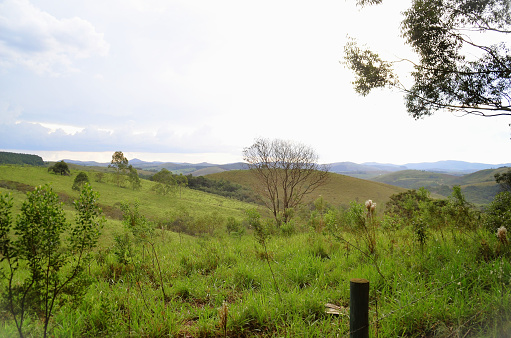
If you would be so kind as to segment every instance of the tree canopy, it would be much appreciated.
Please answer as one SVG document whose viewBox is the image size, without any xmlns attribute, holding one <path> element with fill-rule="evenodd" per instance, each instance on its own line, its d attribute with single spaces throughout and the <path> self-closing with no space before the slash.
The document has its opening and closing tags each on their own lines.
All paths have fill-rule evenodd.
<svg viewBox="0 0 511 338">
<path fill-rule="evenodd" d="M 78 173 L 78 174 L 75 178 L 72 188 L 74 190 L 81 191 L 85 183 L 90 183 L 88 176 L 85 172 L 81 171 L 83 172 Z"/>
<path fill-rule="evenodd" d="M 354 88 L 360 94 L 366 96 L 372 89 L 385 87 L 396 88 L 404 92 L 407 109 L 410 115 L 416 119 L 431 115 L 440 110 L 483 116 L 511 115 L 511 56 L 506 42 L 511 32 L 510 0 L 412 0 L 410 8 L 403 13 L 404 18 L 401 24 L 401 36 L 417 56 L 418 62 L 406 59 L 392 60 L 383 60 L 376 52 L 360 47 L 354 39 L 345 45 L 345 63 L 355 74 Z M 401 81 L 394 68 L 395 63 L 404 61 L 411 63 L 414 69 L 411 75 L 414 83 L 407 88 Z M 359 6 L 380 4 L 383 0 L 356 0 Z"/>
<path fill-rule="evenodd" d="M 153 186 L 153 190 L 157 191 L 160 195 L 166 195 L 172 192 L 174 192 L 177 185 L 177 183 L 172 172 L 164 168 L 163 167 L 160 171 L 152 176 L 153 181 L 157 182 L 157 184 Z"/>
<path fill-rule="evenodd" d="M 62 160 L 59 162 L 57 162 L 53 165 L 48 168 L 48 172 L 53 172 L 54 174 L 67 175 L 65 176 L 70 175 L 70 170 L 67 164 L 67 163 Z"/>
<path fill-rule="evenodd" d="M 124 155 L 122 151 L 117 151 L 112 155 L 112 159 L 110 164 L 108 166 L 116 169 L 116 171 L 122 171 L 127 169 L 128 167 L 128 160 Z"/>
<path fill-rule="evenodd" d="M 37 155 L 25 154 L 6 152 L 0 151 L 0 164 L 21 164 L 21 165 L 25 164 L 37 166 L 43 166 L 44 162 L 42 158 Z"/>
<path fill-rule="evenodd" d="M 501 190 L 511 192 L 511 169 L 508 169 L 508 171 L 503 173 L 497 173 L 494 175 L 496 183 L 499 184 Z"/>
<path fill-rule="evenodd" d="M 112 159 L 111 162 L 108 167 L 111 168 L 115 168 L 116 172 L 116 181 L 118 186 L 122 186 L 124 181 L 124 176 L 123 176 L 128 169 L 128 165 L 129 161 L 128 160 L 124 155 L 122 151 L 117 151 L 112 155 Z"/>
</svg>

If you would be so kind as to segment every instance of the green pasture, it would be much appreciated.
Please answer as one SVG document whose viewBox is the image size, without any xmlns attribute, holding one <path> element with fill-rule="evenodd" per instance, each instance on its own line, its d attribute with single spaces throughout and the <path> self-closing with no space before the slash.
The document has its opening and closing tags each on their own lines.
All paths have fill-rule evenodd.
<svg viewBox="0 0 511 338">
<path fill-rule="evenodd" d="M 103 182 L 95 182 L 95 171 L 87 171 L 92 188 L 100 194 L 101 203 L 106 215 L 118 220 L 121 216 L 120 203 L 139 201 L 141 210 L 146 217 L 155 220 L 165 219 L 169 212 L 178 209 L 185 209 L 194 216 L 199 216 L 216 212 L 226 217 L 242 218 L 244 210 L 253 206 L 243 202 L 185 188 L 172 194 L 162 196 L 151 189 L 155 183 L 148 180 L 141 179 L 142 186 L 140 190 L 132 190 L 129 186 L 129 182 L 125 182 L 125 187 L 118 187 L 113 181 L 114 173 L 106 173 Z M 79 196 L 79 192 L 71 189 L 75 176 L 82 170 L 72 170 L 70 176 L 56 175 L 48 172 L 46 167 L 16 166 L 2 165 L 0 169 L 0 191 L 9 191 L 14 193 L 16 204 L 25 195 L 16 190 L 6 188 L 6 181 L 19 182 L 32 187 L 51 183 L 52 188 L 56 191 L 67 204 L 66 208 L 72 208 L 71 202 Z"/>
<path fill-rule="evenodd" d="M 511 333 L 511 245 L 508 239 L 499 238 L 483 226 L 483 219 L 476 213 L 456 214 L 457 210 L 466 210 L 463 204 L 453 204 L 440 224 L 437 215 L 427 210 L 413 219 L 403 220 L 385 215 L 380 210 L 371 216 L 365 212 L 362 198 L 371 198 L 369 187 L 383 189 L 378 198 L 392 191 L 385 185 L 363 185 L 357 204 L 352 202 L 349 210 L 344 210 L 331 199 L 335 190 L 342 191 L 340 181 L 322 191 L 331 208 L 324 210 L 318 202 L 311 208 L 303 208 L 290 223 L 277 228 L 270 218 L 262 217 L 265 239 L 261 243 L 245 211 L 257 206 L 188 189 L 169 196 L 162 196 L 151 190 L 153 182 L 142 180 L 142 189 L 138 191 L 119 187 L 106 178 L 102 183 L 94 181 L 93 172 L 88 172 L 93 189 L 97 191 L 107 219 L 87 270 L 89 285 L 82 297 L 75 300 L 64 298 L 53 313 L 48 332 L 50 336 L 61 337 L 349 337 L 349 281 L 353 278 L 364 278 L 370 281 L 369 333 L 374 337 L 502 337 Z M 0 193 L 11 192 L 15 202 L 14 213 L 18 213 L 25 198 L 23 188 L 49 183 L 62 199 L 67 220 L 73 223 L 75 215 L 72 202 L 79 194 L 71 189 L 77 171 L 73 170 L 71 176 L 59 176 L 48 173 L 46 168 L 0 166 Z M 213 230 L 195 236 L 169 231 L 161 220 L 170 220 L 185 209 L 199 223 L 206 227 L 220 219 Z M 139 202 L 139 221 L 152 227 L 150 231 L 138 235 L 122 218 L 121 203 L 127 203 L 133 211 L 135 201 Z M 0 337 L 16 337 L 18 333 L 12 316 L 2 300 L 0 311 Z M 28 337 L 42 337 L 43 325 L 38 314 L 30 312 L 22 329 Z M 238 219 L 240 231 L 227 232 L 227 217 Z M 326 313 L 326 303 L 339 306 L 339 314 Z M 345 186 L 347 191 L 355 191 L 356 180 L 349 179 Z M 13 284 L 22 283 L 18 275 Z M 1 279 L 3 290 L 8 281 Z"/>
</svg>

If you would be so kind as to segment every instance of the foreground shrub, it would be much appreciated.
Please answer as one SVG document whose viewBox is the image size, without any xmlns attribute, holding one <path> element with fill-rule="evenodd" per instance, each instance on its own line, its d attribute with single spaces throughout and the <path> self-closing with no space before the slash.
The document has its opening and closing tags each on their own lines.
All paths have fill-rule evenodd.
<svg viewBox="0 0 511 338">
<path fill-rule="evenodd" d="M 489 232 L 495 233 L 497 229 L 503 226 L 507 228 L 507 229 L 511 229 L 511 192 L 507 191 L 506 192 L 502 192 L 495 196 L 494 200 L 491 202 L 486 211 L 484 221 L 484 226 Z"/>
<path fill-rule="evenodd" d="M 75 226 L 71 227 L 65 218 L 63 209 L 56 193 L 48 186 L 38 187 L 32 192 L 27 193 L 27 199 L 21 207 L 21 213 L 13 225 L 10 213 L 13 203 L 9 195 L 0 195 L 0 253 L 7 262 L 8 269 L 2 271 L 1 277 L 7 281 L 4 287 L 4 306 L 12 315 L 20 336 L 23 337 L 23 325 L 27 314 L 42 316 L 44 324 L 44 338 L 46 336 L 50 319 L 55 308 L 61 304 L 64 294 L 75 299 L 81 297 L 89 281 L 83 270 L 90 257 L 90 250 L 96 245 L 102 223 L 99 217 L 101 210 L 97 204 L 98 196 L 86 183 L 79 198 L 75 203 L 77 213 Z M 67 232 L 70 236 L 64 236 Z"/>
</svg>

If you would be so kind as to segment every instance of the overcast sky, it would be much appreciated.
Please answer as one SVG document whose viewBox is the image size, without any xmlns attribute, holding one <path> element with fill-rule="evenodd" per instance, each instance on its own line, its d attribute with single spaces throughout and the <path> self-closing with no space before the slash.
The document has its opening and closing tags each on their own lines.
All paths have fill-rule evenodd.
<svg viewBox="0 0 511 338">
<path fill-rule="evenodd" d="M 340 62 L 348 35 L 370 46 L 388 58 L 411 57 L 399 36 L 400 12 L 406 8 L 408 1 L 388 1 L 383 6 L 361 9 L 354 7 L 355 0 L 289 1 L 196 0 L 192 1 L 146 0 L 0 0 L 0 150 L 38 154 L 48 161 L 66 158 L 107 162 L 114 151 L 120 150 L 130 159 L 222 163 L 242 161 L 242 149 L 259 137 L 288 139 L 312 146 L 319 153 L 321 163 L 348 161 L 359 163 L 371 161 L 397 164 L 451 160 L 497 164 L 510 162 L 510 118 L 459 117 L 445 112 L 417 122 L 407 115 L 401 93 L 384 90 L 360 98 L 351 87 L 352 75 Z"/>
</svg>

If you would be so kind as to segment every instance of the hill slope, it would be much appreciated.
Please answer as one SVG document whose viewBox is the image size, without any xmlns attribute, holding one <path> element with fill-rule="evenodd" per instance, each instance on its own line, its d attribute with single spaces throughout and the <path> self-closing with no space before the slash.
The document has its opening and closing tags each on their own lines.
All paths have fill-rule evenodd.
<svg viewBox="0 0 511 338">
<path fill-rule="evenodd" d="M 384 203 L 388 201 L 391 195 L 405 191 L 403 188 L 382 183 L 365 180 L 334 173 L 330 173 L 329 182 L 304 198 L 304 203 L 309 203 L 317 199 L 320 195 L 329 203 L 335 206 L 347 206 L 352 201 L 363 202 L 368 199 L 372 199 L 377 203 Z M 208 178 L 215 179 L 222 179 L 243 185 L 254 189 L 259 183 L 251 173 L 247 170 L 233 170 L 207 175 Z"/>
<path fill-rule="evenodd" d="M 244 210 L 254 207 L 254 205 L 191 189 L 184 189 L 180 192 L 163 196 L 151 190 L 155 183 L 147 180 L 141 179 L 142 188 L 138 192 L 126 187 L 119 187 L 112 183 L 110 173 L 106 173 L 102 182 L 95 182 L 95 171 L 86 171 L 91 182 L 92 188 L 100 194 L 100 202 L 106 215 L 113 219 L 121 218 L 120 203 L 126 201 L 132 203 L 138 200 L 141 212 L 147 217 L 154 220 L 165 219 L 178 212 L 187 212 L 192 218 L 217 213 L 225 217 L 232 216 L 240 219 L 244 217 Z M 70 176 L 56 175 L 49 173 L 45 167 L 0 166 L 0 192 L 13 192 L 17 199 L 24 199 L 24 191 L 30 190 L 39 185 L 50 184 L 59 195 L 69 211 L 73 211 L 72 202 L 80 193 L 72 189 L 73 182 L 80 169 L 91 169 L 73 165 Z"/>
<path fill-rule="evenodd" d="M 491 202 L 499 190 L 499 186 L 496 184 L 494 176 L 497 173 L 502 173 L 507 172 L 510 168 L 504 167 L 502 168 L 481 170 L 467 175 L 459 176 L 448 174 L 437 173 L 420 170 L 405 170 L 386 174 L 370 179 L 373 181 L 389 184 L 409 189 L 416 189 L 423 187 L 434 193 L 447 197 L 451 194 L 451 190 L 454 185 L 459 185 L 468 201 L 477 204 L 487 204 Z"/>
</svg>

